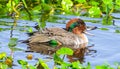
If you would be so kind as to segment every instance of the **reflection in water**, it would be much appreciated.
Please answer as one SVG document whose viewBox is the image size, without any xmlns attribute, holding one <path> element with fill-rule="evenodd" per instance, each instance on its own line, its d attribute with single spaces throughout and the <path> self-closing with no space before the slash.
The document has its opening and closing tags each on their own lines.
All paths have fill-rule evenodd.
<svg viewBox="0 0 120 69">
<path fill-rule="evenodd" d="M 87 55 L 92 55 L 94 53 L 96 53 L 96 50 L 92 50 L 89 48 L 93 47 L 93 45 L 89 46 L 86 47 L 86 44 L 82 44 L 80 47 L 80 48 L 75 49 L 74 47 L 74 49 L 68 46 L 66 46 L 72 49 L 73 49 L 74 53 L 72 56 L 67 55 L 67 57 L 69 60 L 69 62 L 77 61 L 78 59 L 82 64 L 84 61 L 84 56 Z M 53 55 L 51 54 L 56 53 L 54 52 L 62 47 L 64 46 L 52 47 L 51 47 L 48 45 L 37 43 L 33 43 L 29 44 L 29 47 L 30 45 L 29 50 L 32 51 L 43 54 L 48 55 Z M 92 54 L 91 53 L 92 51 Z M 91 54 L 89 54 L 89 53 L 90 53 Z"/>
<path fill-rule="evenodd" d="M 10 41 L 12 37 L 13 39 L 14 37 L 13 36 L 13 32 L 17 24 L 17 20 L 14 20 L 12 27 L 11 25 L 10 36 Z M 15 46 L 13 45 L 14 46 L 9 46 L 9 43 L 8 45 L 11 51 L 11 57 L 13 57 L 14 51 L 13 50 L 16 45 Z M 12 42 L 15 43 L 15 42 L 16 41 Z"/>
<path fill-rule="evenodd" d="M 14 26 L 11 26 L 10 37 L 11 39 L 13 35 Z"/>
<path fill-rule="evenodd" d="M 72 56 L 68 55 L 67 58 L 69 58 L 69 62 L 71 62 L 78 61 L 78 59 L 81 63 L 85 62 L 84 59 L 85 59 L 84 56 L 87 55 L 91 55 L 97 52 L 96 50 L 89 49 L 94 46 L 93 45 L 89 46 L 80 48 L 74 50 L 74 54 Z"/>
<path fill-rule="evenodd" d="M 10 38 L 14 37 L 13 36 L 14 25 L 12 25 L 11 28 L 10 34 Z M 10 54 L 13 58 L 13 53 L 14 53 L 12 49 L 9 47 L 11 51 L 11 54 Z"/>
</svg>

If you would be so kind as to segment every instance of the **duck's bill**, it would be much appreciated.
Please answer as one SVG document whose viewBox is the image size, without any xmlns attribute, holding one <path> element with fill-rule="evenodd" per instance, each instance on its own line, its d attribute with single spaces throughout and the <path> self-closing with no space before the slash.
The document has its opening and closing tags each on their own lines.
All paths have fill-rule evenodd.
<svg viewBox="0 0 120 69">
<path fill-rule="evenodd" d="M 94 36 L 94 34 L 88 33 L 86 30 L 84 33 L 91 36 Z"/>
<path fill-rule="evenodd" d="M 94 30 L 98 28 L 95 26 L 87 26 L 87 30 Z"/>
</svg>

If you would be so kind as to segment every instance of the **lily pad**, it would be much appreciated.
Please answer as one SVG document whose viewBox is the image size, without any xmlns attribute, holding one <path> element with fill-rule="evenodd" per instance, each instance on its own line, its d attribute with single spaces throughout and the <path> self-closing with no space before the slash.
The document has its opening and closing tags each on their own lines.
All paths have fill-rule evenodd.
<svg viewBox="0 0 120 69">
<path fill-rule="evenodd" d="M 73 55 L 73 50 L 69 48 L 65 47 L 63 47 L 55 52 L 58 54 L 67 55 Z"/>
</svg>

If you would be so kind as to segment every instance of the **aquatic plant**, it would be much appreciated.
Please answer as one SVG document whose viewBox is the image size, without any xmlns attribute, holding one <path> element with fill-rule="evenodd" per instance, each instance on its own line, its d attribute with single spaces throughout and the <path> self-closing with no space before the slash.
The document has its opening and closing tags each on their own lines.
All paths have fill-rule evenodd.
<svg viewBox="0 0 120 69">
<path fill-rule="evenodd" d="M 112 23 L 112 18 L 111 14 L 112 12 L 116 12 L 119 11 L 120 7 L 120 1 L 118 0 L 113 0 L 115 1 L 111 0 L 110 1 L 104 0 L 99 0 L 101 1 L 92 0 L 89 1 L 85 0 L 33 0 L 35 1 L 31 0 L 27 1 L 28 0 L 7 0 L 5 1 L 1 1 L 0 5 L 0 9 L 3 9 L 0 12 L 0 13 L 4 13 L 0 15 L 2 16 L 0 17 L 7 17 L 7 15 L 14 19 L 14 26 L 18 24 L 15 22 L 19 19 L 28 19 L 38 22 L 38 24 L 41 28 L 45 27 L 46 23 L 45 22 L 51 17 L 54 15 L 58 14 L 73 15 L 81 16 L 81 15 L 93 17 L 103 17 L 103 25 L 111 25 Z M 102 15 L 105 13 L 105 16 Z"/>
<path fill-rule="evenodd" d="M 108 64 L 97 65 L 94 67 L 92 67 L 89 61 L 86 65 L 82 65 L 79 61 L 70 62 L 72 63 L 64 61 L 63 57 L 60 56 L 63 55 L 72 55 L 73 53 L 73 51 L 69 48 L 64 47 L 60 49 L 53 55 L 54 60 L 53 58 L 54 62 L 54 64 L 53 68 L 56 69 L 93 69 L 91 68 L 100 69 L 116 69 Z M 22 66 L 22 69 L 50 69 L 46 63 L 47 62 L 49 61 L 43 60 L 40 58 L 39 58 L 37 63 L 35 65 L 31 65 L 25 60 L 20 60 L 22 59 L 16 61 Z M 1 52 L 3 53 L 0 53 L 0 68 L 3 69 L 12 68 L 13 64 L 13 60 L 14 61 L 12 57 L 8 56 L 7 56 L 5 52 Z M 118 66 L 116 68 L 120 69 L 118 68 L 120 67 L 118 63 L 116 65 Z"/>
</svg>

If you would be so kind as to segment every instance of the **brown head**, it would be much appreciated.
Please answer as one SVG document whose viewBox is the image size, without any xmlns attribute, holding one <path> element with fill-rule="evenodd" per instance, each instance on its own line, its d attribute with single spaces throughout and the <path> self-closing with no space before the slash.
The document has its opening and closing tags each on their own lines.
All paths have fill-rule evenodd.
<svg viewBox="0 0 120 69">
<path fill-rule="evenodd" d="M 78 34 L 83 33 L 86 29 L 86 25 L 83 20 L 82 20 L 79 18 L 74 18 L 70 20 L 69 20 L 67 24 L 66 25 L 66 29 L 68 32 L 70 28 L 71 30 L 71 26 L 73 29 L 72 30 L 73 33 Z M 72 25 L 74 25 L 74 29 L 72 26 Z M 75 25 L 75 23 L 76 23 L 76 24 Z"/>
</svg>

